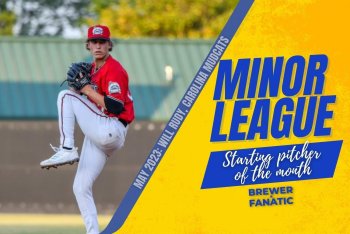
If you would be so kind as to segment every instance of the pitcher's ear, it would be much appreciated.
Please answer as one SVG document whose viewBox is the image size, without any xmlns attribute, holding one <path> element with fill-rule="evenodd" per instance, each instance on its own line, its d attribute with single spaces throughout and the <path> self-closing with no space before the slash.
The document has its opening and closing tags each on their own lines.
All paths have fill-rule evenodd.
<svg viewBox="0 0 350 234">
<path fill-rule="evenodd" d="M 109 51 L 112 51 L 113 47 L 113 43 L 110 39 L 109 41 Z"/>
<path fill-rule="evenodd" d="M 85 44 L 87 50 L 90 51 L 88 40 Z"/>
</svg>

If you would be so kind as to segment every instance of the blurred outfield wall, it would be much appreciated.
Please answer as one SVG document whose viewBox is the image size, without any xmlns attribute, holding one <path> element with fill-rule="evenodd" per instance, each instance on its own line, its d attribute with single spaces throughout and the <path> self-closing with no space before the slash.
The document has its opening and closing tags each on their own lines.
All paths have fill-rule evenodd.
<svg viewBox="0 0 350 234">
<path fill-rule="evenodd" d="M 66 83 L 63 87 L 59 86 L 65 78 L 67 70 L 72 62 L 83 61 L 92 61 L 92 57 L 85 48 L 85 42 L 81 40 L 74 40 L 31 38 L 12 38 L 0 37 L 0 119 L 39 119 L 55 119 L 57 115 L 56 104 L 56 97 L 60 89 L 66 88 Z M 111 54 L 121 62 L 129 73 L 130 87 L 135 103 L 136 115 L 138 120 L 164 121 L 170 118 L 174 110 L 196 73 L 214 41 L 202 40 L 178 40 L 156 39 L 140 39 L 120 40 L 114 39 L 114 47 Z"/>
</svg>

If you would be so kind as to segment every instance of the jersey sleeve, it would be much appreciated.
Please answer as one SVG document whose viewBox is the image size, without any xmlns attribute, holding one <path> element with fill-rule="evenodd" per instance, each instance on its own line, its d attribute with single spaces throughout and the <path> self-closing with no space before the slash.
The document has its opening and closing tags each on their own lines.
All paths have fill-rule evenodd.
<svg viewBox="0 0 350 234">
<path fill-rule="evenodd" d="M 125 103 L 128 91 L 128 77 L 126 71 L 123 69 L 112 69 L 109 73 L 106 80 L 105 87 L 105 95 L 123 104 L 124 105 Z"/>
</svg>

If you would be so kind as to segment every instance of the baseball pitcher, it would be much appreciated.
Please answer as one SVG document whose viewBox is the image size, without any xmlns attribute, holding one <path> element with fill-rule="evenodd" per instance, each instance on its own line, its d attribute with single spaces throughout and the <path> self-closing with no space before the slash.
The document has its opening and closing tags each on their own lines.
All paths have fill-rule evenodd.
<svg viewBox="0 0 350 234">
<path fill-rule="evenodd" d="M 96 25 L 88 29 L 86 45 L 86 49 L 90 51 L 94 59 L 92 64 L 81 62 L 72 64 L 67 73 L 67 81 L 70 89 L 59 92 L 57 101 L 60 138 L 60 147 L 52 147 L 55 152 L 53 156 L 48 159 L 41 162 L 40 167 L 48 169 L 52 167 L 79 162 L 73 186 L 73 190 L 88 234 L 92 234 L 99 233 L 97 216 L 97 212 L 92 193 L 92 187 L 94 182 L 103 169 L 107 159 L 115 150 L 119 149 L 123 146 L 129 125 L 134 119 L 134 109 L 132 97 L 129 88 L 128 74 L 120 63 L 109 54 L 113 47 L 113 43 L 110 39 L 110 32 L 108 26 Z M 74 139 L 74 129 L 76 121 L 77 122 L 85 136 L 80 156 L 78 154 Z"/>
</svg>

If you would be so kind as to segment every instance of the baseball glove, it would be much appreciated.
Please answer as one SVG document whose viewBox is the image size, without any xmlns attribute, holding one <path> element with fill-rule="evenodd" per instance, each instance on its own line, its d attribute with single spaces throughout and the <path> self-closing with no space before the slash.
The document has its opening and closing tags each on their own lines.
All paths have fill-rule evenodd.
<svg viewBox="0 0 350 234">
<path fill-rule="evenodd" d="M 90 63 L 80 62 L 78 63 L 72 63 L 67 73 L 67 77 L 66 81 L 68 82 L 68 86 L 76 90 L 77 91 L 81 90 L 86 85 L 90 84 L 91 78 L 90 74 L 91 68 L 92 67 Z"/>
</svg>

